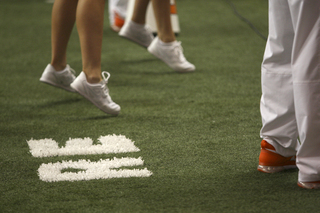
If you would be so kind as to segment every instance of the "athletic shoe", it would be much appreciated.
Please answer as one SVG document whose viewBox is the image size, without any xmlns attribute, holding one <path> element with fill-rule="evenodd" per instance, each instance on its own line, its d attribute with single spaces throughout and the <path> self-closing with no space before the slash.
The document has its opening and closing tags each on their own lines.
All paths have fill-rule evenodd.
<svg viewBox="0 0 320 213">
<path fill-rule="evenodd" d="M 95 84 L 91 84 L 87 82 L 86 76 L 84 72 L 81 72 L 80 74 L 74 81 L 71 85 L 72 88 L 78 92 L 78 93 L 91 102 L 101 110 L 106 113 L 115 115 L 119 114 L 120 110 L 120 106 L 113 102 L 109 94 L 109 90 L 107 86 L 108 80 L 110 78 L 110 74 L 108 72 L 104 71 L 102 72 L 103 80 L 99 83 Z M 107 75 L 107 77 L 104 76 Z"/>
<path fill-rule="evenodd" d="M 75 79 L 75 72 L 68 64 L 65 69 L 61 71 L 56 71 L 52 65 L 50 64 L 48 64 L 41 76 L 40 80 L 41 82 L 49 84 L 56 87 L 64 89 L 71 92 L 75 92 L 75 90 L 70 87 L 70 85 Z"/>
<path fill-rule="evenodd" d="M 118 33 L 121 29 L 123 26 L 125 22 L 124 18 L 121 17 L 118 13 L 114 11 L 113 14 L 114 12 L 114 23 L 112 23 L 111 27 L 113 31 L 117 32 Z"/>
<path fill-rule="evenodd" d="M 298 181 L 298 183 L 297 183 L 299 187 L 307 189 L 320 189 L 320 181 L 308 182 L 302 182 Z"/>
<path fill-rule="evenodd" d="M 119 33 L 119 36 L 126 38 L 146 48 L 149 46 L 154 38 L 154 37 L 151 31 L 147 25 L 144 25 L 138 24 L 132 21 L 127 21 L 121 29 Z"/>
<path fill-rule="evenodd" d="M 183 53 L 183 48 L 182 50 L 181 42 L 176 41 L 168 43 L 165 43 L 161 41 L 157 36 L 152 42 L 148 48 L 148 51 L 155 56 L 163 61 L 170 67 L 174 70 L 181 73 L 190 72 L 196 71 L 195 70 L 195 66 L 187 61 Z"/>
<path fill-rule="evenodd" d="M 296 163 L 295 156 L 285 157 L 277 153 L 276 152 L 274 147 L 270 144 L 264 140 L 262 140 L 261 145 L 261 150 L 259 158 L 259 162 L 258 171 L 268 173 L 274 173 L 289 169 L 297 168 Z"/>
</svg>

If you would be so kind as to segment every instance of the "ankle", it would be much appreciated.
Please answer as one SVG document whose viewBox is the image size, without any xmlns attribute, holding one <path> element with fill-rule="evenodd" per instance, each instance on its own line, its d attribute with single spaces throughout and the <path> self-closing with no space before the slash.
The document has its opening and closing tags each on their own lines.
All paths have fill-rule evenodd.
<svg viewBox="0 0 320 213">
<path fill-rule="evenodd" d="M 138 17 L 133 15 L 133 16 L 130 21 L 132 21 L 130 22 L 138 25 L 145 25 L 146 24 L 145 19 L 144 17 Z"/>
<path fill-rule="evenodd" d="M 102 81 L 102 80 L 101 76 L 90 76 L 86 75 L 87 82 L 91 84 L 96 84 Z"/>
<path fill-rule="evenodd" d="M 51 63 L 51 66 L 56 70 L 54 71 L 60 72 L 58 71 L 62 71 L 66 68 L 66 64 L 57 64 Z"/>
<path fill-rule="evenodd" d="M 160 37 L 159 39 L 159 44 L 164 46 L 168 46 L 173 45 L 176 41 L 177 40 L 170 41 L 172 40 L 168 41 L 169 40 L 165 41 L 163 41 Z"/>
<path fill-rule="evenodd" d="M 145 21 L 144 23 L 142 22 L 136 22 L 132 20 L 130 22 L 131 26 L 133 26 L 135 28 L 141 29 L 145 27 Z"/>
<path fill-rule="evenodd" d="M 172 37 L 167 37 L 159 36 L 159 39 L 162 45 L 163 44 L 172 43 L 176 41 L 176 39 Z"/>
</svg>

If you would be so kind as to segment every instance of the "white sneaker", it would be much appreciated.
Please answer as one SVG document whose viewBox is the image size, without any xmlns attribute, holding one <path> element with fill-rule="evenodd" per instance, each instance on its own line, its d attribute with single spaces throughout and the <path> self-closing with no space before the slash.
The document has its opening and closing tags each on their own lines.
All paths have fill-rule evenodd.
<svg viewBox="0 0 320 213">
<path fill-rule="evenodd" d="M 120 110 L 120 106 L 113 102 L 109 94 L 109 90 L 107 86 L 108 80 L 110 78 L 110 74 L 108 72 L 104 71 L 102 72 L 103 80 L 99 83 L 95 84 L 91 84 L 87 82 L 86 76 L 84 72 L 81 72 L 80 74 L 74 81 L 71 85 L 71 87 L 75 90 L 81 95 L 87 99 L 91 102 L 101 110 L 106 113 L 115 115 L 119 114 Z M 104 76 L 107 75 L 107 77 Z"/>
<path fill-rule="evenodd" d="M 149 52 L 163 61 L 170 67 L 174 70 L 181 73 L 190 72 L 196 71 L 195 70 L 195 66 L 187 61 L 185 57 L 184 58 L 183 50 L 181 44 L 181 42 L 176 41 L 168 43 L 163 43 L 157 36 L 152 42 L 148 48 Z"/>
<path fill-rule="evenodd" d="M 75 79 L 75 72 L 68 64 L 64 70 L 60 71 L 57 72 L 51 64 L 48 64 L 41 76 L 40 81 L 66 90 L 71 92 L 75 92 L 75 90 L 70 87 L 70 85 Z"/>
<path fill-rule="evenodd" d="M 144 25 L 138 24 L 132 21 L 127 21 L 121 29 L 119 33 L 119 36 L 126 38 L 146 48 L 149 46 L 154 38 L 154 37 L 151 31 L 147 25 Z"/>
</svg>

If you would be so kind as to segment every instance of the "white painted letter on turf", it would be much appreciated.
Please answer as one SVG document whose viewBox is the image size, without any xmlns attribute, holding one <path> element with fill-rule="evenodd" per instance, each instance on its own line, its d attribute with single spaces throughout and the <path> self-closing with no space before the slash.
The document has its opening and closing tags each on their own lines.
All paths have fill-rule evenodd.
<svg viewBox="0 0 320 213">
<path fill-rule="evenodd" d="M 141 169 L 124 169 L 114 170 L 117 168 L 128 166 L 136 166 L 143 165 L 144 161 L 140 158 L 115 158 L 112 160 L 101 160 L 97 162 L 93 162 L 84 160 L 80 160 L 76 162 L 70 161 L 67 162 L 65 161 L 55 163 L 43 164 L 39 167 L 38 171 L 40 179 L 47 182 L 66 181 L 78 181 L 83 180 L 104 179 L 117 178 L 140 177 L 148 177 L 152 175 L 152 172 L 148 171 L 147 168 Z M 83 170 L 76 173 L 72 172 L 62 172 L 63 169 L 76 169 Z"/>
<path fill-rule="evenodd" d="M 119 169 L 123 167 L 141 166 L 145 162 L 140 158 L 118 158 L 102 160 L 95 162 L 91 162 L 90 160 L 66 161 L 44 164 L 40 165 L 38 172 L 40 179 L 47 182 L 66 181 L 72 181 L 117 178 L 140 177 L 149 177 L 153 173 L 146 168 L 142 169 Z M 35 157 L 69 156 L 78 155 L 106 154 L 117 153 L 139 152 L 141 150 L 133 144 L 134 142 L 121 135 L 109 135 L 107 136 L 100 136 L 97 141 L 101 144 L 93 145 L 93 140 L 90 138 L 83 138 L 69 139 L 64 147 L 59 148 L 58 143 L 52 139 L 31 140 L 27 141 L 30 149 L 30 153 Z M 68 170 L 75 170 L 79 172 L 71 172 Z"/>
<path fill-rule="evenodd" d="M 70 139 L 66 142 L 66 146 L 59 148 L 58 144 L 55 140 L 51 139 L 46 139 L 34 140 L 32 139 L 27 142 L 29 146 L 31 154 L 35 157 L 50 157 L 55 156 L 78 155 L 106 154 L 114 153 L 118 153 L 137 152 L 141 151 L 134 144 L 134 142 L 124 136 L 120 135 L 119 136 L 115 135 L 109 135 L 107 136 L 100 136 L 97 140 L 101 143 L 93 146 L 93 140 L 90 138 L 83 138 L 85 139 L 78 138 L 74 139 Z"/>
</svg>

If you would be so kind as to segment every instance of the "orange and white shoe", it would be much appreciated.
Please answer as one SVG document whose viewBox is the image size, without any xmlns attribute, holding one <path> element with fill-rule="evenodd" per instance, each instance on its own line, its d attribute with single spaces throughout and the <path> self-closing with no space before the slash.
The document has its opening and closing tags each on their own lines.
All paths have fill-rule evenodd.
<svg viewBox="0 0 320 213">
<path fill-rule="evenodd" d="M 277 153 L 274 147 L 266 141 L 262 139 L 261 146 L 261 150 L 260 154 L 259 159 L 258 171 L 266 173 L 274 173 L 289 169 L 297 168 L 296 165 L 296 161 L 295 156 L 285 157 Z"/>
<path fill-rule="evenodd" d="M 304 182 L 298 181 L 298 183 L 297 183 L 299 187 L 307 189 L 320 189 L 320 181 L 308 182 Z"/>
<path fill-rule="evenodd" d="M 114 22 L 111 26 L 112 30 L 118 33 L 121 29 L 123 26 L 125 22 L 125 19 L 122 17 L 116 12 L 114 12 Z"/>
</svg>

